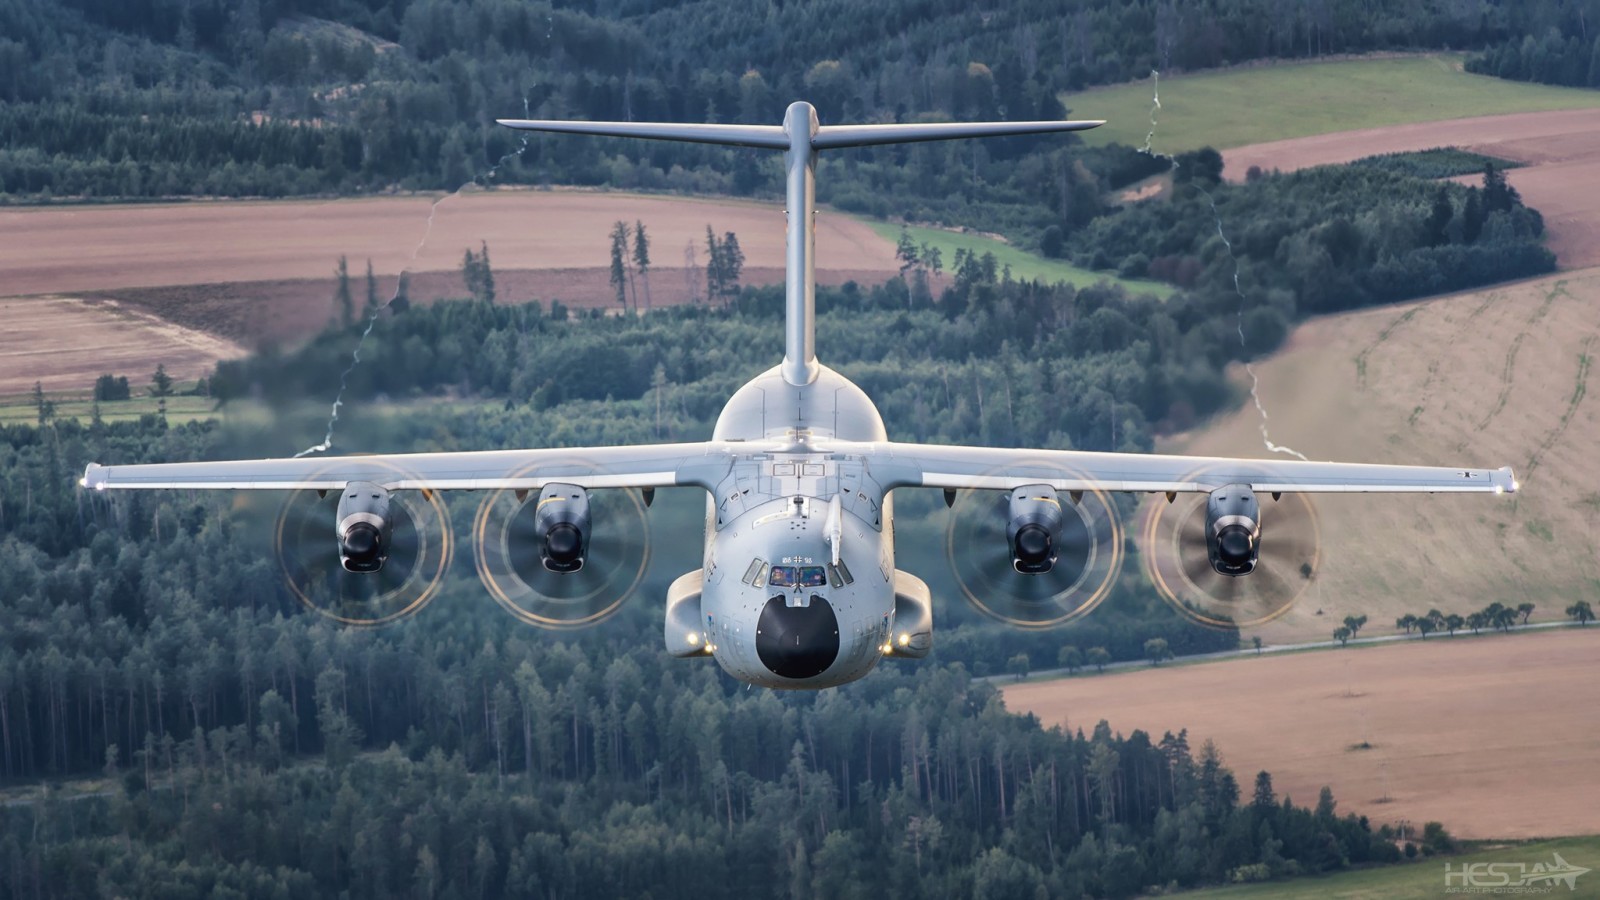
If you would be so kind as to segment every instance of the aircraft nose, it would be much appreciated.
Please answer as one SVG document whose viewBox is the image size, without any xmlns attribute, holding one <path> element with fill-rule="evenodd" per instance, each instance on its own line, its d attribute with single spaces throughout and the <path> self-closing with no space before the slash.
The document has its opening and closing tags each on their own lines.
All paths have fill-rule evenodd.
<svg viewBox="0 0 1600 900">
<path fill-rule="evenodd" d="M 792 679 L 804 679 L 814 677 L 826 671 L 837 658 L 840 648 L 837 618 L 829 603 L 821 595 L 812 594 L 807 606 L 789 606 L 783 594 L 770 597 L 758 620 L 756 642 L 757 653 L 763 665 L 779 676 Z"/>
</svg>

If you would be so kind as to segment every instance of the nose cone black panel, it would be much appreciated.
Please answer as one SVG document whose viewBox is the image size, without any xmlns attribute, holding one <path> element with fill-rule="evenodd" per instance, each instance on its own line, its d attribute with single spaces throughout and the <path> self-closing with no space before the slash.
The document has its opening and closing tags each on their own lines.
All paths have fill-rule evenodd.
<svg viewBox="0 0 1600 900">
<path fill-rule="evenodd" d="M 793 679 L 805 679 L 821 674 L 829 668 L 838 656 L 840 645 L 837 619 L 828 602 L 818 595 L 811 595 L 809 606 L 791 608 L 782 594 L 769 599 L 759 618 L 756 645 L 759 658 L 768 669 L 780 676 Z"/>
</svg>

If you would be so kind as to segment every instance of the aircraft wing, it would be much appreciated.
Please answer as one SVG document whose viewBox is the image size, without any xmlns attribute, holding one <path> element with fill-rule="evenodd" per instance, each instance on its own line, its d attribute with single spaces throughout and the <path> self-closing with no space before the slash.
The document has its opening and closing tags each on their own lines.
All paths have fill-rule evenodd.
<svg viewBox="0 0 1600 900">
<path fill-rule="evenodd" d="M 887 443 L 873 444 L 873 470 L 892 486 L 921 486 L 957 489 L 1010 489 L 1030 484 L 1050 484 L 1058 490 L 1097 490 L 1119 492 L 1206 492 L 1230 484 L 1247 484 L 1257 492 L 1406 492 L 1429 493 L 1457 492 L 1514 493 L 1518 486 L 1510 466 L 1497 469 L 1380 465 L 1272 459 L 1238 459 L 1145 454 L 989 448 Z"/>
<path fill-rule="evenodd" d="M 537 489 L 550 482 L 572 483 L 584 488 L 648 488 L 686 485 L 708 487 L 717 482 L 733 463 L 732 445 L 717 442 L 589 448 L 564 448 L 275 459 L 106 466 L 89 463 L 80 484 L 101 491 L 110 489 L 339 490 L 352 481 L 372 482 L 391 490 Z"/>
</svg>

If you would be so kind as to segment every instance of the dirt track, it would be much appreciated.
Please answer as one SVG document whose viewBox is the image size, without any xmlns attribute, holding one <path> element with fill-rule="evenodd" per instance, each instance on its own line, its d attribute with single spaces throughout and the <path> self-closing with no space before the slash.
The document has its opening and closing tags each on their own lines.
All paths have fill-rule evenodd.
<svg viewBox="0 0 1600 900">
<path fill-rule="evenodd" d="M 1251 166 L 1288 171 L 1319 165 L 1341 163 L 1377 154 L 1456 146 L 1528 164 L 1508 173 L 1508 180 L 1545 218 L 1551 246 L 1564 268 L 1600 265 L 1600 110 L 1590 109 L 1501 115 L 1358 130 L 1264 143 L 1224 151 L 1225 173 L 1230 180 L 1243 180 Z"/>
<path fill-rule="evenodd" d="M 1247 796 L 1257 770 L 1270 770 L 1278 794 L 1310 806 L 1324 784 L 1331 786 L 1340 811 L 1368 815 L 1376 823 L 1441 821 L 1459 838 L 1510 838 L 1596 834 L 1600 825 L 1600 706 L 1592 702 L 1593 661 L 1600 648 L 1600 627 L 1551 633 L 1470 639 L 1437 638 L 1395 645 L 1307 653 L 1017 685 L 1004 688 L 1008 709 L 1035 712 L 1047 724 L 1089 729 L 1102 718 L 1124 734 L 1141 727 L 1158 740 L 1164 731 L 1188 728 L 1191 748 L 1213 738 Z M 1371 749 L 1351 749 L 1365 741 Z"/>
<path fill-rule="evenodd" d="M 369 258 L 379 274 L 458 270 L 464 251 L 487 241 L 495 269 L 603 269 L 609 265 L 609 232 L 614 221 L 643 222 L 651 239 L 652 261 L 656 267 L 683 267 L 686 244 L 693 243 L 698 265 L 705 266 L 705 226 L 737 233 L 748 267 L 782 267 L 785 231 L 782 204 L 578 191 L 500 191 L 451 196 L 438 203 L 430 230 L 429 213 L 436 198 L 424 196 L 273 202 L 197 202 L 174 204 L 0 209 L 0 295 L 105 291 L 120 288 L 329 278 L 340 255 L 349 257 L 352 276 L 361 275 Z M 893 245 L 853 219 L 824 212 L 818 216 L 817 257 L 820 267 L 898 272 Z"/>
</svg>

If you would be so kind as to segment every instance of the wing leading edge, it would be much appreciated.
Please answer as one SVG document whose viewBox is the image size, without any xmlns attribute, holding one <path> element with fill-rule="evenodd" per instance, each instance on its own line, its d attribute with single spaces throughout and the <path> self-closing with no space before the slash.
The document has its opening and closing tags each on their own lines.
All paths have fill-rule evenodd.
<svg viewBox="0 0 1600 900">
<path fill-rule="evenodd" d="M 1317 492 L 1514 493 L 1519 487 L 1511 469 L 1458 468 L 908 444 L 889 442 L 863 443 L 822 440 L 816 449 L 865 457 L 883 487 L 925 487 L 1005 490 L 1029 484 L 1049 484 L 1059 490 L 1100 490 L 1118 492 L 1206 492 L 1230 484 L 1246 484 L 1261 492 Z M 393 490 L 535 489 L 556 480 L 588 488 L 698 486 L 711 490 L 739 459 L 780 449 L 746 442 L 706 442 L 594 448 L 564 448 L 104 466 L 90 463 L 80 483 L 91 490 L 161 489 L 282 490 L 303 489 L 336 490 L 353 481 L 369 481 Z"/>
<path fill-rule="evenodd" d="M 393 490 L 536 489 L 555 480 L 588 488 L 700 486 L 709 488 L 727 472 L 733 460 L 731 445 L 721 442 L 635 446 L 426 453 L 320 458 L 300 458 L 108 466 L 89 464 L 80 483 L 86 488 L 101 491 L 110 489 L 339 490 L 352 481 L 368 481 Z"/>
<path fill-rule="evenodd" d="M 1174 456 L 1147 454 L 987 448 L 887 443 L 870 444 L 874 470 L 891 486 L 920 486 L 959 489 L 1010 489 L 1029 484 L 1049 484 L 1060 490 L 1098 490 L 1118 492 L 1207 492 L 1229 484 L 1246 484 L 1260 492 L 1317 492 L 1514 493 L 1519 486 L 1510 467 L 1488 469 Z"/>
</svg>

